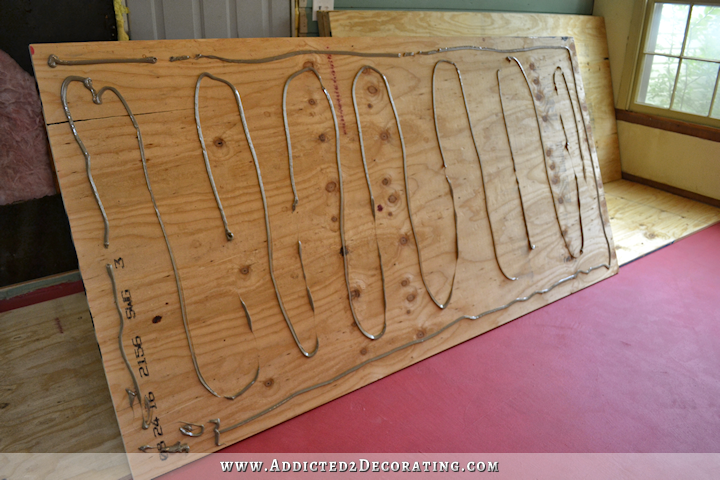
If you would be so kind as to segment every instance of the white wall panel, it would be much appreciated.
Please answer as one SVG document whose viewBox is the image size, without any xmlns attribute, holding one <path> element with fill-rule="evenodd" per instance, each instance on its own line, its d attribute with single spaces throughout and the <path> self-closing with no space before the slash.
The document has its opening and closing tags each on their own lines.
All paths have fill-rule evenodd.
<svg viewBox="0 0 720 480">
<path fill-rule="evenodd" d="M 288 37 L 292 34 L 291 5 L 290 0 L 127 0 L 129 11 L 130 39 L 135 40 L 210 38 Z"/>
</svg>

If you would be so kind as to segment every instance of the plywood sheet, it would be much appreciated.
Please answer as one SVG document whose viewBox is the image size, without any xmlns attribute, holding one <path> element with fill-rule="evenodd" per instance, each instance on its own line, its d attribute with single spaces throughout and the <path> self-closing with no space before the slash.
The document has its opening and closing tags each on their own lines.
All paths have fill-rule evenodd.
<svg viewBox="0 0 720 480">
<path fill-rule="evenodd" d="M 618 180 L 606 184 L 606 198 L 615 240 L 619 264 L 622 265 L 720 221 L 720 209 L 692 200 L 684 198 L 643 185 L 625 180 Z"/>
<path fill-rule="evenodd" d="M 621 178 L 620 158 L 604 18 L 584 15 L 530 14 L 473 12 L 386 11 L 333 11 L 321 13 L 320 23 L 326 25 L 325 31 L 335 37 L 386 36 L 567 36 L 574 38 L 582 77 L 601 170 L 606 183 Z"/>
<path fill-rule="evenodd" d="M 152 477 L 186 461 L 182 455 L 161 456 L 156 449 L 182 441 L 194 452 L 210 452 L 251 435 L 614 274 L 617 266 L 597 159 L 582 86 L 571 39 L 462 38 L 324 39 L 220 40 L 34 45 L 35 67 L 56 166 L 119 425 L 128 453 L 148 444 L 152 450 L 129 459 L 136 479 Z M 273 285 L 260 183 L 232 89 L 204 78 L 198 97 L 199 115 L 215 182 L 234 240 L 228 241 L 203 159 L 194 112 L 195 83 L 204 71 L 233 83 L 241 97 L 266 196 L 275 278 L 290 322 L 285 320 Z M 147 172 L 145 177 L 136 130 L 119 100 L 106 90 L 99 106 L 79 81 L 71 84 L 66 98 L 78 133 L 91 158 L 92 175 L 109 221 L 109 247 L 103 248 L 103 220 L 87 176 L 85 158 L 70 129 L 60 98 L 61 84 L 70 75 L 91 78 L 96 90 L 109 85 L 121 92 L 135 116 L 144 144 Z M 296 72 L 312 65 L 322 77 L 328 97 L 312 72 L 301 73 L 288 87 L 286 110 L 298 203 L 295 209 L 282 104 L 284 84 Z M 51 53 L 64 60 L 157 57 L 157 63 L 111 63 L 48 67 Z M 311 49 L 263 63 L 230 63 L 207 56 L 256 59 Z M 203 423 L 206 432 L 198 438 L 182 435 L 179 422 Z M 162 218 L 181 284 L 179 291 L 158 215 Z M 320 346 L 313 358 L 303 357 L 289 329 L 290 323 L 305 350 Z M 453 61 L 462 73 L 464 94 L 452 63 L 439 64 L 433 97 L 433 69 L 439 60 Z M 127 389 L 134 391 L 133 375 L 146 402 L 130 404 Z M 365 64 L 378 69 L 388 81 L 373 71 L 358 76 L 354 106 L 352 81 Z M 355 106 L 362 128 L 368 175 L 363 168 Z M 362 334 L 351 314 L 351 300 L 361 326 L 381 338 L 373 341 Z M 444 303 L 454 285 L 452 300 L 444 310 L 433 303 L 427 289 Z M 192 360 L 190 336 L 199 369 L 216 398 L 200 381 Z M 559 66 L 569 85 L 553 88 Z M 112 264 L 117 286 L 114 291 L 105 267 Z M 257 380 L 235 400 L 226 399 L 253 381 Z M 448 168 L 443 166 L 437 135 L 441 138 Z M 214 436 L 212 418 L 220 421 L 220 436 Z M 149 407 L 151 426 L 141 428 Z M 374 192 L 374 215 L 366 179 Z M 252 318 L 252 328 L 242 307 L 241 298 Z M 348 51 L 392 56 L 357 56 Z M 498 73 L 502 82 L 502 105 L 499 98 Z M 447 50 L 468 45 L 485 48 Z M 432 112 L 436 99 L 437 131 Z M 148 180 L 158 207 L 154 210 Z M 171 55 L 190 58 L 171 62 Z M 126 368 L 120 344 L 131 366 Z M 422 249 L 423 282 L 418 247 Z"/>
<path fill-rule="evenodd" d="M 118 429 L 93 332 L 92 322 L 84 293 L 79 293 L 0 314 L 0 362 L 3 372 L 0 382 L 0 452 L 30 452 L 37 453 L 60 452 L 91 452 L 102 453 L 123 452 L 123 446 L 118 434 Z"/>
</svg>

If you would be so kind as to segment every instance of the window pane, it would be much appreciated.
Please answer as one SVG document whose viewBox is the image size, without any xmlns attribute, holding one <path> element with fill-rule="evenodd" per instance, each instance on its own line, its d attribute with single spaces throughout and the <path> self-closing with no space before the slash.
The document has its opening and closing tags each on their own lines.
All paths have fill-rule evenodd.
<svg viewBox="0 0 720 480">
<path fill-rule="evenodd" d="M 718 72 L 718 64 L 707 62 L 683 59 L 680 69 L 675 96 L 672 107 L 673 110 L 699 115 L 707 116 L 709 111 L 716 79 Z"/>
<path fill-rule="evenodd" d="M 690 8 L 689 5 L 681 5 L 665 3 L 656 3 L 654 7 L 653 14 L 645 49 L 646 53 L 660 53 L 674 55 L 680 55 L 681 53 L 687 20 Z"/>
<path fill-rule="evenodd" d="M 657 55 L 646 55 L 638 93 L 637 102 L 667 109 L 670 105 L 672 91 L 678 67 L 678 59 Z"/>
<path fill-rule="evenodd" d="M 715 60 L 720 60 L 720 7 L 714 6 L 709 6 L 695 5 L 692 10 L 689 32 L 685 52 L 685 56 L 704 58 Z"/>
</svg>

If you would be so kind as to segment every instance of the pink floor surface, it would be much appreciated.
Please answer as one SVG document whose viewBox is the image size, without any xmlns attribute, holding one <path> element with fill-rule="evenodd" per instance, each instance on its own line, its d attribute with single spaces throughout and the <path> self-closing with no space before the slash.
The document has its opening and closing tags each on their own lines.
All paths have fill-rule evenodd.
<svg viewBox="0 0 720 480">
<path fill-rule="evenodd" d="M 720 452 L 720 225 L 716 225 L 621 268 L 620 274 L 527 315 L 225 449 L 223 453 L 354 452 Z"/>
</svg>

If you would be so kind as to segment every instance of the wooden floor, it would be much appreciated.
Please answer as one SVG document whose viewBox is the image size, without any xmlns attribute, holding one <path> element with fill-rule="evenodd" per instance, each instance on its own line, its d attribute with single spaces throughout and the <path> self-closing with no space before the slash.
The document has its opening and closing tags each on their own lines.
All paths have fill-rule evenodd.
<svg viewBox="0 0 720 480">
<path fill-rule="evenodd" d="M 85 295 L 79 293 L 0 314 L 0 361 L 4 371 L 0 386 L 0 452 L 116 452 L 124 450 L 104 375 Z M 624 180 L 618 180 L 605 184 L 606 196 L 619 263 L 624 264 L 720 221 L 720 209 Z"/>
<path fill-rule="evenodd" d="M 720 221 L 720 209 L 692 200 L 681 197 L 650 187 L 625 180 L 616 180 L 605 185 L 605 193 L 619 264 L 623 265 L 671 243 Z"/>
</svg>

